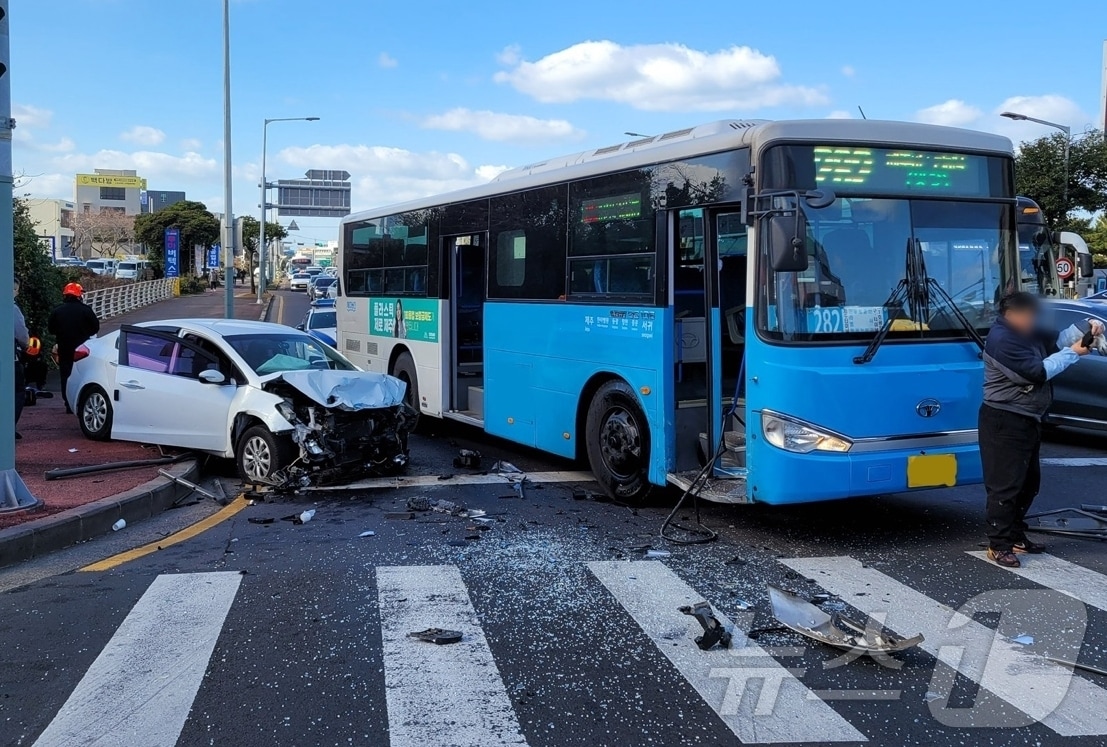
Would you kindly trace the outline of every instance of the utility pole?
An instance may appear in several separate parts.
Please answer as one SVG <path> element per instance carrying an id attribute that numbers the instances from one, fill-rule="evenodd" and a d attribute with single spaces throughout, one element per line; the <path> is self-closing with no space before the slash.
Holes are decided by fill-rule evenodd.
<path id="1" fill-rule="evenodd" d="M 230 0 L 224 0 L 223 5 L 224 79 L 224 215 L 223 238 L 225 273 L 225 318 L 231 319 L 235 318 L 234 299 L 234 266 L 236 233 L 233 213 L 232 194 L 231 101 L 230 50 Z"/>
<path id="2" fill-rule="evenodd" d="M 10 74 L 10 31 L 8 13 L 9 0 L 0 0 L 0 290 L 5 291 L 0 297 L 0 335 L 14 333 L 14 243 L 12 133 L 15 123 L 12 118 Z M 13 388 L 0 392 L 0 513 L 34 507 L 42 502 L 31 495 L 15 468 L 15 397 L 20 395 L 14 391 L 15 369 L 14 338 L 6 338 L 13 343 L 13 347 L 0 352 L 0 382 Z"/>

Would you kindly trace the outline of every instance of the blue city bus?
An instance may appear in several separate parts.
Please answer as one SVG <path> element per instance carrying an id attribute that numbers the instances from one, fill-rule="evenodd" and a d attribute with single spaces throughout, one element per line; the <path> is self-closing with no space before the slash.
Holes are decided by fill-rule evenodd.
<path id="1" fill-rule="evenodd" d="M 981 345 L 1000 296 L 1020 286 L 1012 146 L 1006 138 L 972 131 L 898 122 L 820 120 L 816 121 L 722 121 L 544 161 L 505 172 L 486 185 L 354 215 L 344 219 L 339 257 L 343 297 L 338 300 L 338 343 L 343 352 L 366 369 L 391 373 L 409 383 L 409 401 L 423 415 L 466 422 L 496 436 L 569 458 L 587 458 L 597 479 L 613 497 L 639 500 L 654 486 L 674 484 L 720 502 L 786 504 L 976 483 L 981 480 L 976 428 L 982 376 Z"/>

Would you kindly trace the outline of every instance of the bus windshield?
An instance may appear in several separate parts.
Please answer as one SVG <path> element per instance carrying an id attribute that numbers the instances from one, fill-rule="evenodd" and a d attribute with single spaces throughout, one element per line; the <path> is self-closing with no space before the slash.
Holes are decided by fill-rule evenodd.
<path id="1" fill-rule="evenodd" d="M 763 239 L 761 251 L 768 281 L 762 289 L 758 305 L 758 328 L 764 337 L 782 341 L 867 340 L 891 320 L 891 336 L 946 338 L 966 334 L 963 328 L 943 300 L 933 294 L 924 319 L 912 319 L 906 304 L 893 302 L 894 291 L 905 277 L 907 253 L 913 245 L 921 250 L 927 275 L 941 286 L 972 325 L 982 331 L 993 322 L 995 300 L 1005 293 L 1004 264 L 1015 240 L 1010 206 L 1002 203 L 860 197 L 840 197 L 825 209 L 804 208 L 808 224 L 807 242 L 808 266 L 805 271 L 773 273 L 768 267 L 768 238 Z"/>

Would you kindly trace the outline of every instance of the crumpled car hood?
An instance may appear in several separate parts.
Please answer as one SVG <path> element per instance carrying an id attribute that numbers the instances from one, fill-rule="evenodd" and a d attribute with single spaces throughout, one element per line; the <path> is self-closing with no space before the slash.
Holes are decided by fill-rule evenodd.
<path id="1" fill-rule="evenodd" d="M 386 374 L 369 372 L 321 370 L 287 371 L 271 379 L 267 383 L 280 379 L 320 405 L 332 409 L 351 411 L 392 407 L 403 403 L 406 392 L 406 383 Z"/>

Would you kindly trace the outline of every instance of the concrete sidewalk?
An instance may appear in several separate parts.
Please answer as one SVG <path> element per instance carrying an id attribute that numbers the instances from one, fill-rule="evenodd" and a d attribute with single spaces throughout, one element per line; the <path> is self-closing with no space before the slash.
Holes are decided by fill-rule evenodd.
<path id="1" fill-rule="evenodd" d="M 47 470 L 155 458 L 159 456 L 157 449 L 130 442 L 95 442 L 84 439 L 75 416 L 64 414 L 57 374 L 52 371 L 46 387 L 55 396 L 25 409 L 18 428 L 23 437 L 16 445 L 16 468 L 32 493 L 46 504 L 34 510 L 0 514 L 0 566 L 41 555 L 110 531 L 111 526 L 119 517 L 131 522 L 156 514 L 170 506 L 184 490 L 159 474 L 156 466 L 49 481 L 43 476 Z M 224 295 L 222 290 L 167 300 L 103 321 L 100 334 L 107 334 L 126 324 L 174 318 L 222 318 L 224 314 Z M 235 318 L 256 320 L 267 316 L 269 303 L 259 305 L 247 286 L 238 286 L 235 295 Z M 197 477 L 198 465 L 192 458 L 161 468 L 189 479 Z"/>

